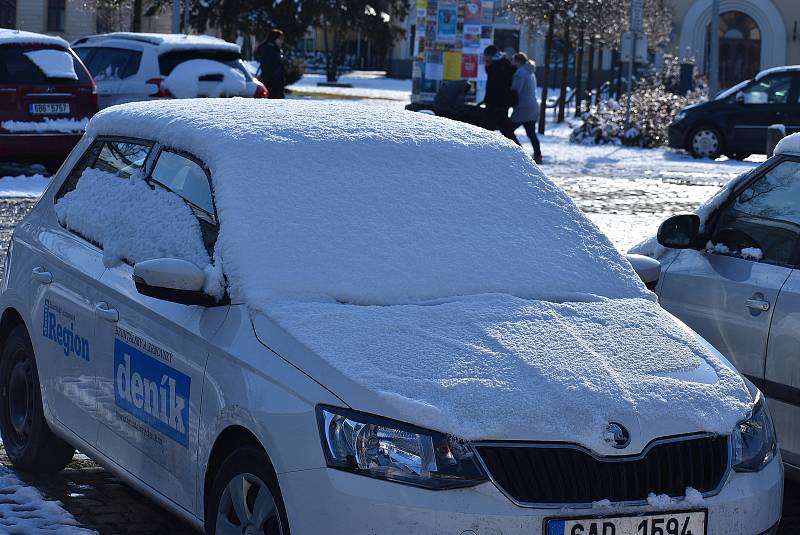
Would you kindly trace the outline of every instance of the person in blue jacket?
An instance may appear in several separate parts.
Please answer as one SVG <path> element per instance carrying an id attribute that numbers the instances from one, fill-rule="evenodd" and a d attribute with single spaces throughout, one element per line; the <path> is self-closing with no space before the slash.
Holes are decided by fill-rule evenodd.
<path id="1" fill-rule="evenodd" d="M 515 129 L 520 126 L 524 127 L 525 131 L 531 142 L 534 153 L 533 157 L 537 164 L 542 164 L 542 158 L 540 146 L 536 131 L 536 122 L 539 116 L 539 108 L 536 91 L 535 64 L 523 53 L 517 53 L 513 55 L 511 63 L 517 68 L 512 78 L 511 89 L 516 95 L 514 108 L 511 117 Z"/>

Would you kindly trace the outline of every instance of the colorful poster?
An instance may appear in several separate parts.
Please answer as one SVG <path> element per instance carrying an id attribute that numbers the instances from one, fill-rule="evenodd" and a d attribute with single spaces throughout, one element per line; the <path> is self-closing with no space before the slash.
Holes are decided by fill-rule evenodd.
<path id="1" fill-rule="evenodd" d="M 440 42 L 454 42 L 456 39 L 458 17 L 457 4 L 453 2 L 439 2 L 437 9 L 437 17 L 436 40 Z"/>
<path id="2" fill-rule="evenodd" d="M 494 0 L 482 0 L 481 3 L 480 18 L 481 24 L 488 25 L 492 24 L 494 21 Z"/>
<path id="3" fill-rule="evenodd" d="M 480 24 L 481 20 L 481 0 L 466 0 L 464 6 L 464 17 L 463 21 L 465 25 L 473 23 L 476 24 Z"/>
<path id="4" fill-rule="evenodd" d="M 445 51 L 443 57 L 443 80 L 457 80 L 461 79 L 462 52 Z"/>
<path id="5" fill-rule="evenodd" d="M 443 72 L 443 55 L 442 51 L 430 50 L 425 52 L 425 68 L 424 77 L 426 81 L 435 81 L 442 80 Z"/>
<path id="6" fill-rule="evenodd" d="M 493 27 L 491 26 L 482 26 L 481 33 L 481 39 L 486 40 L 490 41 L 489 42 L 493 41 Z"/>
<path id="7" fill-rule="evenodd" d="M 428 5 L 428 0 L 417 0 L 416 3 L 416 8 L 419 10 L 423 10 L 427 9 Z"/>
<path id="8" fill-rule="evenodd" d="M 479 49 L 481 36 L 481 26 L 473 24 L 468 25 L 466 23 L 463 27 L 463 48 L 465 49 L 465 53 L 473 53 Z"/>
<path id="9" fill-rule="evenodd" d="M 467 79 L 476 79 L 478 75 L 479 61 L 479 56 L 475 54 L 464 54 L 462 58 L 461 73 L 461 77 Z"/>

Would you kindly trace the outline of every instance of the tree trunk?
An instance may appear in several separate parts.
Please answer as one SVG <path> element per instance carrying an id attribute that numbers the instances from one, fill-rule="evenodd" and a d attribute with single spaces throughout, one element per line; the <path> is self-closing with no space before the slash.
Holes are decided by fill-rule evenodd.
<path id="1" fill-rule="evenodd" d="M 132 6 L 132 15 L 131 32 L 142 32 L 142 0 L 134 0 Z"/>
<path id="2" fill-rule="evenodd" d="M 587 88 L 586 94 L 588 111 L 591 111 L 592 105 L 592 92 L 594 88 L 594 67 L 595 45 L 596 36 L 591 36 L 590 41 L 588 59 Z M 596 98 L 599 102 L 599 93 Z"/>
<path id="3" fill-rule="evenodd" d="M 555 11 L 550 12 L 548 24 L 548 28 L 545 45 L 544 58 L 544 69 L 542 81 L 542 87 L 538 131 L 542 136 L 545 132 L 546 114 L 547 108 L 546 108 L 550 69 L 550 61 L 552 49 L 554 31 Z"/>
<path id="4" fill-rule="evenodd" d="M 604 82 L 602 72 L 602 68 L 603 48 L 602 41 L 596 45 L 597 51 L 597 72 L 595 84 L 596 104 L 599 108 L 601 100 L 601 89 Z M 610 87 L 611 83 L 609 80 L 609 88 L 608 93 L 611 94 Z"/>
<path id="5" fill-rule="evenodd" d="M 575 85 L 575 112 L 574 117 L 581 117 L 583 96 L 582 87 L 582 78 L 583 60 L 584 52 L 583 48 L 584 42 L 584 27 L 580 28 L 576 52 Z"/>
<path id="6" fill-rule="evenodd" d="M 569 19 L 565 19 L 564 42 L 564 47 L 562 61 L 561 82 L 559 104 L 557 122 L 559 123 L 564 122 L 567 93 L 568 72 L 569 72 L 568 66 L 570 47 L 570 23 Z"/>
<path id="7" fill-rule="evenodd" d="M 616 85 L 616 99 L 620 100 L 623 93 L 623 64 L 621 60 L 619 51 L 615 50 L 613 52 L 613 66 L 616 66 L 617 70 Z M 612 67 L 612 77 L 613 73 L 614 67 Z"/>

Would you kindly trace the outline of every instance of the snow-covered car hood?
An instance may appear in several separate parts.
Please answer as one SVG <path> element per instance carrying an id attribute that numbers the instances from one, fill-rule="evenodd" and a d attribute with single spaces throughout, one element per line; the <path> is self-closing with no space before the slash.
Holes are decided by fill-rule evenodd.
<path id="1" fill-rule="evenodd" d="M 639 452 L 655 437 L 698 432 L 728 434 L 750 409 L 751 397 L 741 377 L 714 349 L 649 299 L 608 299 L 585 295 L 585 301 L 560 303 L 522 299 L 503 294 L 484 294 L 415 305 L 375 306 L 299 302 L 271 305 L 265 314 L 253 314 L 254 327 L 260 340 L 354 408 L 474 440 L 532 440 L 576 442 L 601 454 Z M 631 431 L 632 441 L 626 451 L 614 450 L 604 439 L 608 422 L 620 422 Z"/>

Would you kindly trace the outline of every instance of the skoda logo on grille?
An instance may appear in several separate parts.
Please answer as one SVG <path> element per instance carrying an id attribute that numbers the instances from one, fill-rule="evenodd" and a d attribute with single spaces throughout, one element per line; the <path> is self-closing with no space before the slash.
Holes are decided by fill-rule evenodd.
<path id="1" fill-rule="evenodd" d="M 620 424 L 615 422 L 610 422 L 606 428 L 605 440 L 613 447 L 617 449 L 623 449 L 629 445 L 631 439 L 630 434 L 627 428 Z"/>

